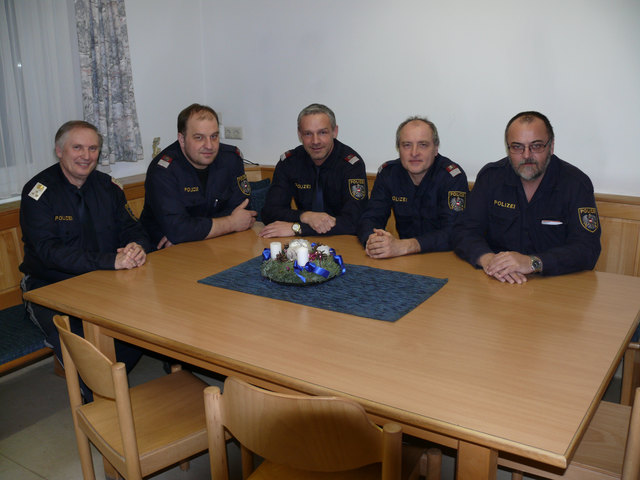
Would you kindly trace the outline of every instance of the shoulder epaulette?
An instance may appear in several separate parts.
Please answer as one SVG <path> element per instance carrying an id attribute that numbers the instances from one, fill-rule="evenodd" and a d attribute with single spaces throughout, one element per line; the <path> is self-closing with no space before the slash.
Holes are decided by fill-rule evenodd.
<path id="1" fill-rule="evenodd" d="M 452 163 L 446 167 L 447 172 L 453 177 L 454 177 L 462 173 L 462 172 L 458 166 L 456 164 Z"/>
<path id="2" fill-rule="evenodd" d="M 360 158 L 357 156 L 353 154 L 350 154 L 344 158 L 344 160 L 353 165 L 360 161 Z"/>
<path id="3" fill-rule="evenodd" d="M 378 169 L 377 173 L 379 174 L 383 169 L 389 165 L 389 162 L 384 162 Z"/>
<path id="4" fill-rule="evenodd" d="M 237 146 L 223 143 L 220 143 L 219 148 L 219 152 L 228 152 L 234 154 L 238 156 L 242 159 L 244 159 L 243 155 L 241 151 Z"/>
<path id="5" fill-rule="evenodd" d="M 30 197 L 37 201 L 39 200 L 39 199 L 46 190 L 47 188 L 48 187 L 39 182 L 37 182 L 31 190 L 28 195 Z"/>
<path id="6" fill-rule="evenodd" d="M 124 191 L 124 187 L 123 186 L 119 180 L 113 177 L 111 177 L 111 182 L 117 186 L 123 191 Z"/>
<path id="7" fill-rule="evenodd" d="M 157 162 L 157 165 L 162 167 L 167 169 L 173 160 L 172 157 L 171 157 L 167 155 L 163 155 L 161 159 Z"/>
<path id="8" fill-rule="evenodd" d="M 280 157 L 280 161 L 282 161 L 291 156 L 293 152 L 291 151 L 293 150 L 287 150 L 287 151 L 283 153 Z"/>

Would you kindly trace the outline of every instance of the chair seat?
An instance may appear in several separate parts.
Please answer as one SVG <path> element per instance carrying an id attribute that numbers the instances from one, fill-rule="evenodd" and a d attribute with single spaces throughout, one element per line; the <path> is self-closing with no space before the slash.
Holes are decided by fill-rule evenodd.
<path id="1" fill-rule="evenodd" d="M 185 453 L 204 451 L 208 449 L 204 407 L 202 396 L 204 389 L 207 385 L 189 372 L 181 370 L 130 389 L 130 393 L 142 474 L 144 476 L 179 462 L 185 458 Z M 115 402 L 99 398 L 93 402 L 78 408 L 78 417 L 81 428 L 94 444 L 102 446 L 101 436 L 106 442 L 109 455 L 103 452 L 116 469 L 124 468 L 124 457 L 122 441 L 119 426 L 113 420 L 116 410 Z M 166 422 L 158 422 L 157 418 L 165 418 Z"/>
<path id="2" fill-rule="evenodd" d="M 536 475 L 549 479 L 596 480 L 601 480 L 609 478 L 620 480 L 631 413 L 631 407 L 623 405 L 602 401 L 599 406 L 582 440 L 579 445 L 569 466 L 563 474 L 553 474 L 540 469 L 512 461 L 499 458 L 498 464 L 514 470 Z"/>
<path id="3" fill-rule="evenodd" d="M 613 475 L 617 478 L 621 477 L 623 463 L 631 412 L 632 407 L 603 401 L 599 407 L 575 454 L 569 469 L 577 467 Z"/>

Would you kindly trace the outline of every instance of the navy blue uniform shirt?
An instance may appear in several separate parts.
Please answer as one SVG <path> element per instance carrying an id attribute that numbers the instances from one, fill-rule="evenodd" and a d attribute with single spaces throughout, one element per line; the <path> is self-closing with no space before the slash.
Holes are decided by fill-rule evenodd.
<path id="1" fill-rule="evenodd" d="M 52 283 L 98 269 L 113 270 L 115 266 L 116 250 L 132 242 L 138 243 L 147 252 L 150 248 L 149 241 L 142 227 L 136 220 L 128 206 L 122 188 L 110 176 L 95 170 L 87 178 L 80 190 L 67 180 L 58 163 L 39 173 L 26 184 L 22 191 L 20 217 L 24 246 L 24 260 L 19 269 L 43 283 Z M 78 189 L 83 195 L 94 226 L 94 234 L 88 236 L 80 223 Z"/>
<path id="2" fill-rule="evenodd" d="M 479 173 L 469 197 L 467 208 L 454 230 L 453 240 L 456 253 L 474 266 L 481 255 L 492 252 L 515 251 L 522 254 L 539 256 L 543 264 L 543 274 L 556 275 L 594 268 L 601 250 L 599 220 L 591 181 L 582 171 L 553 155 L 544 176 L 530 202 L 527 202 L 520 178 L 513 170 L 508 158 L 486 165 Z"/>
<path id="3" fill-rule="evenodd" d="M 155 246 L 165 236 L 174 244 L 205 239 L 212 227 L 212 218 L 227 216 L 250 195 L 251 190 L 244 171 L 243 160 L 237 148 L 230 145 L 220 144 L 218 153 L 213 163 L 209 165 L 206 185 L 201 184 L 196 170 L 184 155 L 177 140 L 158 154 L 148 167 L 145 183 L 145 203 L 140 219 Z"/>
<path id="4" fill-rule="evenodd" d="M 368 191 L 364 160 L 351 148 L 335 139 L 332 152 L 320 167 L 320 179 L 325 212 L 336 218 L 336 225 L 325 235 L 355 234 L 358 221 L 367 203 Z M 307 211 L 311 211 L 315 192 L 316 169 L 313 162 L 301 144 L 300 146 L 283 154 L 275 169 L 272 183 L 268 192 L 262 214 L 263 223 L 267 224 L 277 221 L 300 222 L 300 215 Z M 302 235 L 319 235 L 308 224 L 302 223 Z M 290 207 L 293 198 L 297 210 Z"/>
<path id="5" fill-rule="evenodd" d="M 438 153 L 419 185 L 415 185 L 399 159 L 387 162 L 381 166 L 374 184 L 368 206 L 361 218 L 358 228 L 358 237 L 363 246 L 375 228 L 384 230 L 393 208 L 399 239 L 417 238 L 422 252 L 451 250 L 451 233 L 456 220 L 465 207 L 468 184 L 466 175 L 460 167 Z"/>

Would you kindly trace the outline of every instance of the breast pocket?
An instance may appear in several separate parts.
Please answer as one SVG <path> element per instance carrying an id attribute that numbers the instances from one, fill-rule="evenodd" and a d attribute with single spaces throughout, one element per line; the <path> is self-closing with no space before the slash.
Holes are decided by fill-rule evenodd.
<path id="1" fill-rule="evenodd" d="M 498 206 L 494 206 L 490 212 L 488 226 L 489 237 L 499 244 L 503 244 L 510 236 L 510 232 L 517 224 L 520 213 L 516 208 Z"/>
<path id="2" fill-rule="evenodd" d="M 351 198 L 348 187 L 345 190 L 344 184 L 341 184 L 335 181 L 331 181 L 331 179 L 325 178 L 322 183 L 323 187 L 323 199 L 326 205 L 332 205 L 341 208 L 345 198 Z"/>
<path id="3" fill-rule="evenodd" d="M 186 187 L 182 193 L 182 203 L 188 215 L 194 217 L 207 216 L 211 213 L 209 211 L 208 213 L 206 200 L 200 188 L 201 187 Z M 175 210 L 175 207 L 171 208 Z"/>
<path id="4" fill-rule="evenodd" d="M 402 238 L 410 232 L 414 232 L 414 219 L 415 213 L 408 202 L 400 197 L 402 201 L 394 200 L 392 207 L 396 224 L 396 229 Z"/>
<path id="5" fill-rule="evenodd" d="M 555 246 L 565 244 L 568 230 L 568 219 L 563 214 L 548 214 L 546 215 L 539 215 L 536 219 L 536 229 L 541 237 L 541 241 L 546 245 L 551 245 Z"/>
<path id="6" fill-rule="evenodd" d="M 192 207 L 199 204 L 203 203 L 204 196 L 201 192 L 200 187 L 196 186 L 197 187 L 184 187 L 182 194 L 182 198 L 183 204 L 187 207 Z"/>
<path id="7" fill-rule="evenodd" d="M 57 223 L 59 235 L 62 240 L 64 244 L 69 245 L 73 244 L 80 236 L 81 227 L 79 222 L 75 221 L 66 221 Z"/>
<path id="8" fill-rule="evenodd" d="M 229 212 L 230 213 L 235 206 L 230 203 L 233 197 L 235 189 L 231 188 L 224 188 L 219 190 L 218 190 L 214 198 L 210 198 L 206 201 L 210 204 L 210 211 L 211 215 L 214 215 L 222 213 Z"/>
<path id="9" fill-rule="evenodd" d="M 65 244 L 70 244 L 80 236 L 81 226 L 77 214 L 69 208 L 62 208 L 60 209 L 55 209 L 53 213 L 53 217 L 55 233 Z"/>

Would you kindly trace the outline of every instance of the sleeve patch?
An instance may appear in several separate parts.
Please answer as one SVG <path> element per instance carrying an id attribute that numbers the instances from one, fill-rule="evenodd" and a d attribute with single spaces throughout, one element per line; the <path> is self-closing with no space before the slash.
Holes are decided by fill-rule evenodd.
<path id="1" fill-rule="evenodd" d="M 120 181 L 113 177 L 111 177 L 111 182 L 121 189 L 123 192 L 124 190 L 124 188 Z"/>
<path id="2" fill-rule="evenodd" d="M 47 187 L 39 182 L 37 182 L 31 190 L 28 195 L 30 197 L 37 201 L 38 201 L 42 194 L 46 191 Z"/>
<path id="3" fill-rule="evenodd" d="M 462 172 L 458 166 L 454 164 L 451 164 L 447 166 L 446 169 L 450 174 L 453 178 L 454 177 L 462 173 Z"/>
<path id="4" fill-rule="evenodd" d="M 466 192 L 460 191 L 448 191 L 448 204 L 450 209 L 459 212 L 464 211 L 466 204 Z"/>
<path id="5" fill-rule="evenodd" d="M 245 173 L 244 175 L 237 177 L 237 183 L 239 188 L 242 192 L 244 194 L 248 196 L 251 194 L 251 188 L 246 175 Z"/>
<path id="6" fill-rule="evenodd" d="M 157 165 L 162 167 L 164 168 L 168 168 L 168 167 L 171 163 L 173 159 L 170 157 L 166 155 L 165 155 L 158 161 Z"/>
<path id="7" fill-rule="evenodd" d="M 598 231 L 599 225 L 597 210 L 595 207 L 582 207 L 578 209 L 578 214 L 580 221 L 581 225 L 588 231 L 592 233 Z"/>
<path id="8" fill-rule="evenodd" d="M 365 186 L 365 180 L 361 178 L 357 178 L 355 179 L 349 179 L 349 192 L 351 196 L 357 200 L 361 200 L 365 199 L 367 194 Z"/>
<path id="9" fill-rule="evenodd" d="M 352 165 L 353 165 L 360 161 L 360 158 L 357 156 L 353 154 L 351 154 L 346 157 L 345 156 L 345 161 L 346 161 Z"/>

